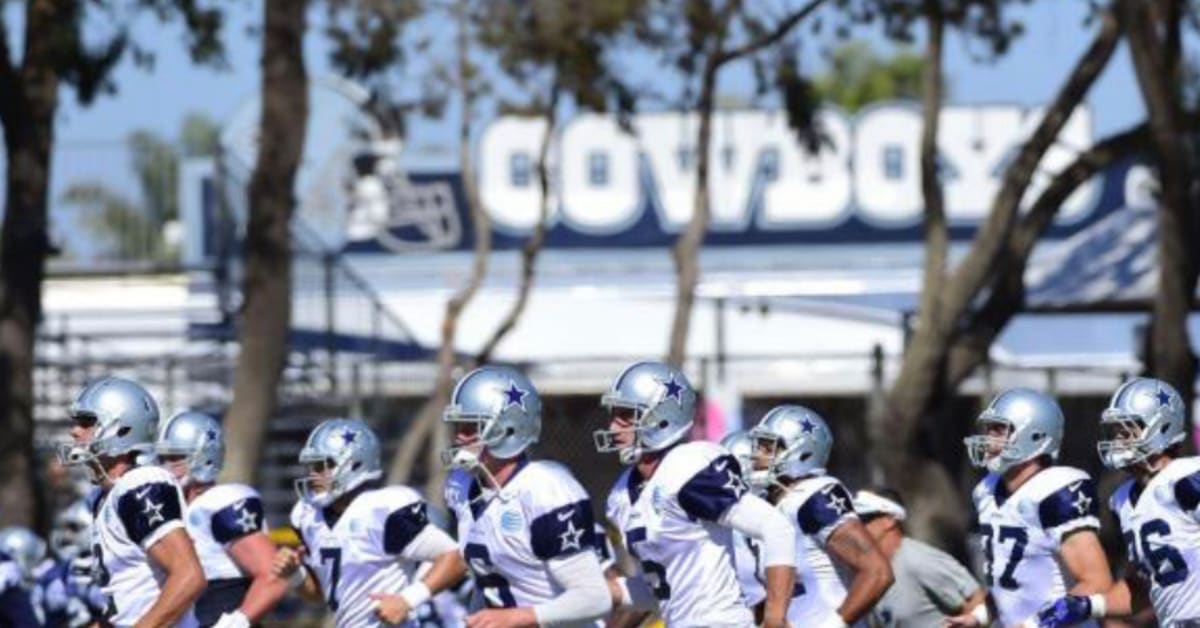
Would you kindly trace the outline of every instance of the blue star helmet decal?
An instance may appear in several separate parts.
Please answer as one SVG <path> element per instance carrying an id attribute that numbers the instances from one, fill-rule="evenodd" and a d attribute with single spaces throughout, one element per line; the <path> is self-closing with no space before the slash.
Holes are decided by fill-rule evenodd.
<path id="1" fill-rule="evenodd" d="M 344 442 L 348 444 L 355 442 L 357 435 L 354 431 L 348 429 L 342 432 L 342 438 Z"/>
<path id="2" fill-rule="evenodd" d="M 814 423 L 805 416 L 801 424 L 801 429 L 803 433 L 813 433 L 816 427 Z"/>
<path id="3" fill-rule="evenodd" d="M 1169 393 L 1161 388 L 1157 388 L 1156 398 L 1160 407 L 1165 407 L 1169 405 L 1171 398 Z"/>
<path id="4" fill-rule="evenodd" d="M 528 392 L 518 387 L 514 382 L 510 381 L 508 389 L 504 391 L 505 397 L 505 409 L 516 404 L 525 410 L 525 398 Z"/>
<path id="5" fill-rule="evenodd" d="M 208 440 L 213 441 L 217 440 L 218 436 L 216 430 L 210 429 L 206 432 L 206 436 Z"/>
<path id="6" fill-rule="evenodd" d="M 667 381 L 661 382 L 666 389 L 665 399 L 673 399 L 682 404 L 682 393 L 685 389 L 684 386 L 676 381 L 673 374 Z"/>

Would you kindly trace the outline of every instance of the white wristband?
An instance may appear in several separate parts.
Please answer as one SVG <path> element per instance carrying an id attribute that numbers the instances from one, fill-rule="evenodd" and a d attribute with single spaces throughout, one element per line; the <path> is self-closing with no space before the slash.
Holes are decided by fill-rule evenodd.
<path id="1" fill-rule="evenodd" d="M 1091 617 L 1095 619 L 1105 618 L 1107 609 L 1106 600 L 1104 594 L 1093 594 L 1088 597 L 1091 607 Z"/>
<path id="2" fill-rule="evenodd" d="M 971 615 L 980 626 L 988 626 L 991 620 L 990 613 L 986 601 L 979 604 L 972 610 Z"/>
<path id="3" fill-rule="evenodd" d="M 398 595 L 403 598 L 410 609 L 414 609 L 431 599 L 432 593 L 428 586 L 422 581 L 417 581 L 401 590 Z"/>

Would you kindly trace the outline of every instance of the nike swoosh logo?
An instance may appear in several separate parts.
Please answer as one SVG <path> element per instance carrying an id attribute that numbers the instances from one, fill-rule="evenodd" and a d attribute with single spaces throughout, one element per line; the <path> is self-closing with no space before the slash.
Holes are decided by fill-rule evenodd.
<path id="1" fill-rule="evenodd" d="M 818 491 L 822 494 L 827 495 L 831 494 L 836 487 L 836 485 L 830 485 Z"/>
<path id="2" fill-rule="evenodd" d="M 141 490 L 136 492 L 135 496 L 139 499 L 144 499 L 149 492 L 151 487 L 146 487 Z"/>
<path id="3" fill-rule="evenodd" d="M 723 472 L 728 466 L 728 461 L 722 461 L 713 467 L 717 472 Z"/>
<path id="4" fill-rule="evenodd" d="M 1073 492 L 1078 490 L 1081 486 L 1083 482 L 1084 481 L 1080 480 L 1068 486 L 1068 489 Z"/>
<path id="5" fill-rule="evenodd" d="M 574 511 L 565 511 L 567 512 L 558 513 L 557 518 L 560 522 L 564 522 L 569 520 L 574 516 Z"/>

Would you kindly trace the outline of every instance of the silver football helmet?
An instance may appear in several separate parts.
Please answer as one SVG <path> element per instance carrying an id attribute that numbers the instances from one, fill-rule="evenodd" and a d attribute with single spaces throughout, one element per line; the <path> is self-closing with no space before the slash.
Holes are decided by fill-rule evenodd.
<path id="1" fill-rule="evenodd" d="M 782 478 L 798 479 L 809 476 L 824 474 L 833 444 L 832 434 L 825 420 L 815 411 L 801 405 L 783 405 L 771 409 L 749 433 L 754 442 L 757 455 L 767 456 L 767 468 L 748 477 L 748 481 L 761 488 L 782 482 Z"/>
<path id="2" fill-rule="evenodd" d="M 685 438 L 693 426 L 696 411 L 697 394 L 683 373 L 669 365 L 657 362 L 637 362 L 625 368 L 602 397 L 601 404 L 611 413 L 614 408 L 634 410 L 633 444 L 625 447 L 618 445 L 618 435 L 629 430 L 602 429 L 594 432 L 595 446 L 600 453 L 618 451 L 623 464 L 634 464 L 644 453 L 664 450 Z"/>
<path id="3" fill-rule="evenodd" d="M 754 469 L 754 442 L 748 431 L 741 430 L 731 432 L 721 439 L 720 444 L 732 454 L 740 466 L 742 475 L 752 487 L 756 487 L 764 483 L 757 477 L 763 473 Z"/>
<path id="4" fill-rule="evenodd" d="M 49 544 L 55 555 L 64 560 L 70 560 L 82 554 L 90 553 L 91 539 L 91 528 L 93 517 L 85 499 L 79 499 L 57 514 L 49 538 Z"/>
<path id="5" fill-rule="evenodd" d="M 1064 417 L 1056 401 L 1048 395 L 1028 388 L 1013 388 L 998 394 L 977 418 L 979 434 L 964 439 L 972 464 L 995 473 L 1003 473 L 1016 465 L 1044 455 L 1057 458 L 1063 437 Z"/>
<path id="6" fill-rule="evenodd" d="M 299 462 L 311 468 L 324 464 L 318 471 L 326 476 L 322 481 L 309 476 L 295 481 L 295 489 L 301 499 L 317 507 L 326 507 L 342 496 L 369 481 L 378 479 L 382 476 L 380 443 L 374 432 L 362 421 L 340 418 L 325 420 L 313 429 L 299 455 Z M 326 487 L 313 487 L 316 481 L 326 483 Z"/>
<path id="7" fill-rule="evenodd" d="M 477 445 L 453 446 L 442 452 L 443 462 L 448 466 L 470 470 L 479 466 L 479 456 L 484 449 L 495 458 L 510 459 L 520 455 L 540 439 L 542 402 L 532 383 L 522 374 L 511 368 L 499 366 L 483 366 L 471 371 L 458 382 L 443 413 L 443 421 L 451 425 L 473 424 L 479 437 Z"/>
<path id="8" fill-rule="evenodd" d="M 25 584 L 32 584 L 35 578 L 35 570 L 45 557 L 46 551 L 46 543 L 28 528 L 16 526 L 0 529 L 0 554 L 17 565 Z"/>
<path id="9" fill-rule="evenodd" d="M 98 481 L 105 471 L 98 463 L 99 457 L 114 457 L 137 451 L 152 458 L 159 417 L 158 406 L 151 395 L 139 384 L 131 380 L 114 377 L 106 377 L 85 387 L 68 410 L 70 418 L 78 424 L 96 426 L 89 441 L 64 443 L 59 448 L 59 457 L 63 464 L 69 466 L 86 465 L 94 481 Z M 138 459 L 140 464 L 148 461 L 144 456 Z"/>
<path id="10" fill-rule="evenodd" d="M 1146 461 L 1149 457 L 1163 452 L 1186 438 L 1186 413 L 1183 400 L 1174 388 L 1164 381 L 1148 378 L 1137 378 L 1127 382 L 1118 388 L 1101 416 L 1101 436 L 1097 446 L 1101 461 L 1109 468 L 1118 469 Z"/>
<path id="11" fill-rule="evenodd" d="M 215 482 L 222 468 L 224 454 L 223 431 L 220 424 L 213 416 L 197 411 L 186 410 L 175 414 L 162 425 L 156 445 L 156 451 L 159 456 L 185 456 L 184 465 L 186 470 L 179 480 L 184 485 L 195 483 L 206 484 Z"/>

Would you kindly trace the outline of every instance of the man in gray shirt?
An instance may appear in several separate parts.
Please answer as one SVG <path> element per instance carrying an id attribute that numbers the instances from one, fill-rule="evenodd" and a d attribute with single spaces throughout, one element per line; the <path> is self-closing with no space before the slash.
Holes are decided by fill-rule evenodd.
<path id="1" fill-rule="evenodd" d="M 891 561 L 895 582 L 872 611 L 872 625 L 887 628 L 934 628 L 942 626 L 944 618 L 970 612 L 985 601 L 986 593 L 966 568 L 945 552 L 904 535 L 903 524 L 906 514 L 901 498 L 895 491 L 885 488 L 872 488 L 858 491 L 854 500 L 854 508 L 886 557 Z"/>

